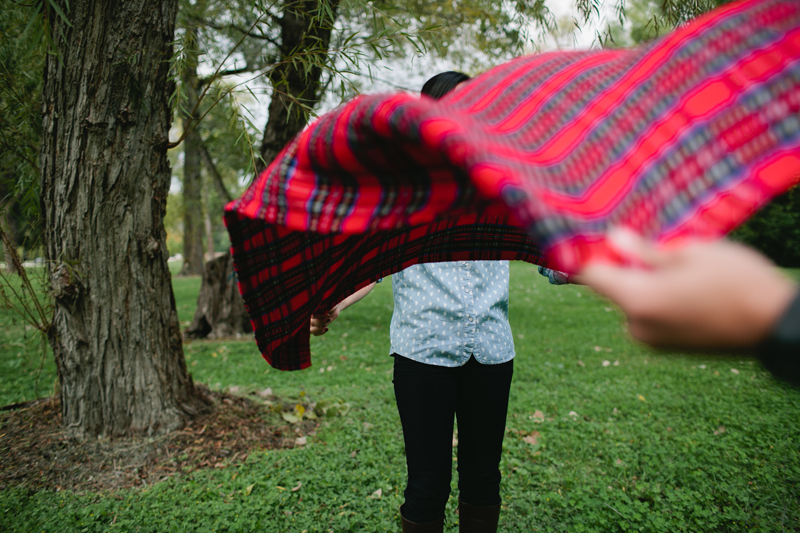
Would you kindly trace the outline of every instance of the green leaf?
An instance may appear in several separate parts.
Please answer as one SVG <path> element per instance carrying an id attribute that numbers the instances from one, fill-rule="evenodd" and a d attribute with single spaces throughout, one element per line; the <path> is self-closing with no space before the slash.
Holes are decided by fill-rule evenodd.
<path id="1" fill-rule="evenodd" d="M 47 0 L 50 5 L 59 16 L 65 24 L 72 28 L 72 24 L 69 21 L 67 17 L 55 1 L 56 0 Z M 68 2 L 67 5 L 68 8 Z"/>

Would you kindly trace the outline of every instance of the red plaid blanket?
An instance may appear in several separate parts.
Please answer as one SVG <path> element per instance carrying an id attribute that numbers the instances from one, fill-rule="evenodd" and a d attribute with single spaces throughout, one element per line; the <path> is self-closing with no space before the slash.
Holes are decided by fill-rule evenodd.
<path id="1" fill-rule="evenodd" d="M 283 370 L 310 366 L 308 321 L 312 312 L 324 312 L 361 286 L 416 263 L 465 259 L 515 259 L 542 264 L 544 248 L 549 265 L 573 272 L 589 261 L 617 261 L 603 237 L 610 226 L 628 226 L 664 245 L 676 245 L 686 238 L 717 238 L 735 227 L 771 198 L 800 180 L 800 3 L 795 0 L 752 0 L 729 4 L 644 47 L 627 50 L 546 53 L 515 59 L 470 81 L 440 101 L 404 94 L 360 97 L 315 122 L 288 145 L 240 199 L 227 206 L 225 215 L 242 295 L 251 317 L 258 345 L 267 362 Z"/>

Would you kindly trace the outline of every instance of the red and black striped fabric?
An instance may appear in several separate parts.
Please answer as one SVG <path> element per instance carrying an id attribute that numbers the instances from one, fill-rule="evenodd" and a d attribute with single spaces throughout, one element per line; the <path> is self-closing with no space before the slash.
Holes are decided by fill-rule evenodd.
<path id="1" fill-rule="evenodd" d="M 365 284 L 416 263 L 465 259 L 517 259 L 574 271 L 591 261 L 618 261 L 604 240 L 610 226 L 627 226 L 661 244 L 674 247 L 688 238 L 716 238 L 734 228 L 770 199 L 800 180 L 800 3 L 795 0 L 751 0 L 728 5 L 694 21 L 647 46 L 635 49 L 547 53 L 519 58 L 479 76 L 438 101 L 407 94 L 363 96 L 320 118 L 292 142 L 240 198 L 227 206 L 225 215 L 240 286 L 262 354 L 277 369 L 299 369 L 310 365 L 308 321 L 312 312 L 323 312 Z"/>

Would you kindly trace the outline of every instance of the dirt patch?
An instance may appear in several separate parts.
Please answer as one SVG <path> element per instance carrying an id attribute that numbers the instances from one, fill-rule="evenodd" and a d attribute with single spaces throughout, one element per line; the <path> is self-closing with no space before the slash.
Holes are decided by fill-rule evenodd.
<path id="1" fill-rule="evenodd" d="M 296 425 L 270 426 L 267 422 L 268 407 L 250 399 L 225 393 L 207 392 L 214 402 L 214 412 L 197 418 L 181 430 L 157 437 L 115 439 L 81 440 L 66 434 L 61 425 L 60 403 L 56 400 L 48 399 L 27 407 L 0 414 L 0 490 L 13 485 L 39 490 L 106 491 L 135 487 L 145 487 L 175 475 L 207 468 L 225 468 L 243 462 L 252 451 L 296 446 L 296 438 L 314 434 L 317 425 L 309 420 Z"/>

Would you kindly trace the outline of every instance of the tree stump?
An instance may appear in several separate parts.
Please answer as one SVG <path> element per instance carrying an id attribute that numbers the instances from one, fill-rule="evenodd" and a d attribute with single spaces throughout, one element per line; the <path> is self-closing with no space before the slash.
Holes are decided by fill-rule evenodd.
<path id="1" fill-rule="evenodd" d="M 184 332 L 185 338 L 205 338 L 209 339 L 239 337 L 252 332 L 252 326 L 237 286 L 237 280 L 230 251 L 205 263 L 203 273 L 201 288 L 198 298 L 196 311 L 192 323 Z"/>

